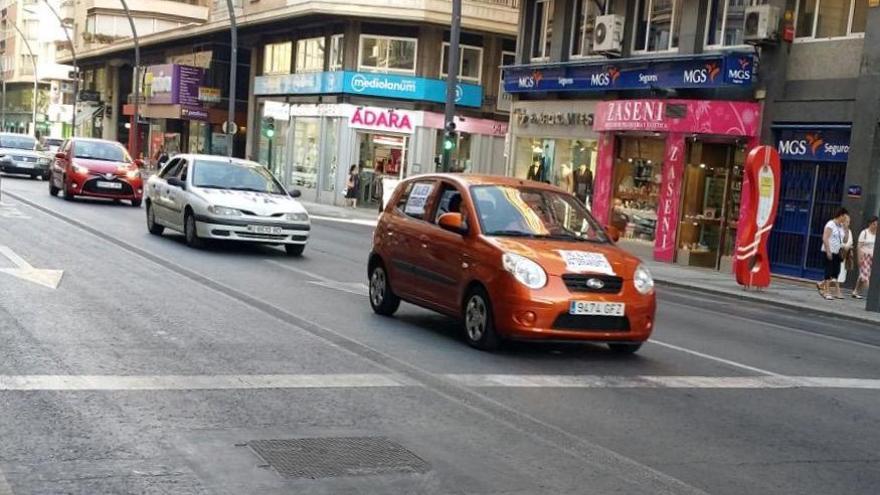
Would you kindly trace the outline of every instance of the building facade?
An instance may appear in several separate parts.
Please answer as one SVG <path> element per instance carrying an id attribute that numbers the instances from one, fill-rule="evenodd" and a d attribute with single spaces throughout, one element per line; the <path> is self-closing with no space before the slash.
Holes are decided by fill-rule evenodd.
<path id="1" fill-rule="evenodd" d="M 0 9 L 0 69 L 3 81 L 0 103 L 2 107 L 2 130 L 10 132 L 34 134 L 41 136 L 64 136 L 70 132 L 73 107 L 71 67 L 56 63 L 56 53 L 68 42 L 59 21 L 43 1 L 23 0 L 6 0 Z M 36 122 L 34 122 L 33 99 L 35 77 L 37 81 L 37 97 Z M 58 8 L 58 3 L 53 1 L 53 7 Z"/>
<path id="2" fill-rule="evenodd" d="M 876 79 L 876 67 L 858 63 L 871 53 L 867 43 L 880 28 L 880 19 L 867 0 L 836 2 L 778 1 L 759 5 L 737 0 L 527 0 L 521 9 L 520 43 L 515 62 L 504 70 L 504 88 L 514 95 L 508 174 L 557 183 L 581 197 L 598 218 L 621 229 L 625 244 L 639 254 L 662 261 L 729 270 L 737 239 L 742 166 L 749 149 L 760 143 L 777 145 L 783 158 L 782 202 L 771 239 L 771 258 L 774 272 L 808 277 L 816 275 L 822 226 L 833 208 L 845 203 L 862 212 L 874 189 L 870 164 L 853 164 L 856 152 L 849 136 L 857 136 L 854 109 L 877 107 L 875 94 L 865 95 L 864 107 L 857 102 Z M 879 113 L 866 114 L 873 139 Z M 812 142 L 806 157 L 801 150 L 801 142 Z M 877 148 L 866 142 L 865 152 Z"/>

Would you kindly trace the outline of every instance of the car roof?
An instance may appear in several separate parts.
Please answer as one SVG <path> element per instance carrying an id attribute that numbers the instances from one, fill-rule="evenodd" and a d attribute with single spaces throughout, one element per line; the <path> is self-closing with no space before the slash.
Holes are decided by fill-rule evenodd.
<path id="1" fill-rule="evenodd" d="M 0 132 L 0 136 L 15 137 L 24 137 L 33 139 L 37 139 L 35 137 L 29 134 L 25 134 L 9 132 Z"/>
<path id="2" fill-rule="evenodd" d="M 497 175 L 475 174 L 445 173 L 439 173 L 437 174 L 429 174 L 414 176 L 407 179 L 409 181 L 415 180 L 436 179 L 446 180 L 457 184 L 465 188 L 472 186 L 494 185 L 498 186 L 527 187 L 535 189 L 544 189 L 559 192 L 566 192 L 558 187 L 545 183 L 510 177 Z"/>
<path id="3" fill-rule="evenodd" d="M 114 144 L 124 146 L 123 144 L 117 141 L 97 138 L 77 137 L 73 137 L 69 139 L 74 142 L 84 142 L 105 143 Z"/>
<path id="4" fill-rule="evenodd" d="M 202 160 L 217 162 L 226 162 L 235 165 L 258 166 L 263 166 L 257 162 L 240 158 L 230 157 L 220 155 L 198 154 L 183 153 L 174 155 L 171 159 L 183 158 L 189 161 Z"/>

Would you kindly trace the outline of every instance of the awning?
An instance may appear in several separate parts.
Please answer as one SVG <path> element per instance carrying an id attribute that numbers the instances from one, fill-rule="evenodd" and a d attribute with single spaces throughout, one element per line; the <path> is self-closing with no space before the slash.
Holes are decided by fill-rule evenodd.
<path id="1" fill-rule="evenodd" d="M 103 105 L 99 106 L 92 106 L 81 108 L 77 111 L 76 118 L 76 125 L 82 125 L 85 121 L 92 120 L 99 112 L 103 113 L 104 107 Z"/>

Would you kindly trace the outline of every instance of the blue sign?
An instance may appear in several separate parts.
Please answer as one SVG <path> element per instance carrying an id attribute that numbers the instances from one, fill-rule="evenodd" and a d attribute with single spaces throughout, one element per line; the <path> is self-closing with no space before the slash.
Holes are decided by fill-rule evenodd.
<path id="1" fill-rule="evenodd" d="M 849 185 L 847 188 L 847 195 L 852 198 L 861 198 L 862 194 L 862 187 L 859 185 Z"/>
<path id="2" fill-rule="evenodd" d="M 255 78 L 254 95 L 324 94 L 342 93 L 398 99 L 426 101 L 440 103 L 445 103 L 446 81 L 418 77 L 387 74 L 341 71 L 305 74 L 291 74 L 262 76 Z M 482 86 L 472 84 L 460 83 L 457 87 L 456 103 L 461 106 L 478 107 L 482 106 Z"/>
<path id="3" fill-rule="evenodd" d="M 848 160 L 850 134 L 849 130 L 837 129 L 782 129 L 777 131 L 777 149 L 782 160 L 818 161 L 823 162 L 844 162 Z"/>
<path id="4" fill-rule="evenodd" d="M 737 86 L 750 87 L 756 78 L 755 62 L 753 54 L 729 54 L 716 56 L 676 60 L 666 60 L 634 59 L 613 61 L 591 62 L 546 68 L 520 68 L 504 70 L 504 90 L 509 93 L 560 91 L 590 91 L 633 90 L 659 88 L 681 89 L 690 88 L 713 88 Z"/>

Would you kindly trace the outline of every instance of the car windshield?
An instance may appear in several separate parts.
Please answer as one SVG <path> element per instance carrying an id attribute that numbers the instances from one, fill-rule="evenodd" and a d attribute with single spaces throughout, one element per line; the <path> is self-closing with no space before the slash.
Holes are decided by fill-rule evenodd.
<path id="1" fill-rule="evenodd" d="M 573 195 L 538 188 L 505 186 L 473 186 L 472 192 L 481 226 L 484 235 L 493 236 L 530 237 L 605 243 L 608 239 L 603 230 L 582 204 Z"/>
<path id="2" fill-rule="evenodd" d="M 106 161 L 123 162 L 130 162 L 131 160 L 126 150 L 122 146 L 117 143 L 90 141 L 78 141 L 74 143 L 74 156 L 78 158 L 82 158 Z"/>
<path id="3" fill-rule="evenodd" d="M 197 187 L 247 191 L 275 194 L 288 195 L 281 185 L 265 167 L 256 164 L 252 165 L 233 163 L 221 161 L 200 160 L 195 162 L 193 173 L 193 185 Z"/>
<path id="4" fill-rule="evenodd" d="M 35 150 L 36 146 L 36 139 L 28 136 L 10 136 L 0 136 L 0 148 L 30 150 Z"/>

